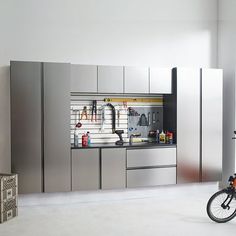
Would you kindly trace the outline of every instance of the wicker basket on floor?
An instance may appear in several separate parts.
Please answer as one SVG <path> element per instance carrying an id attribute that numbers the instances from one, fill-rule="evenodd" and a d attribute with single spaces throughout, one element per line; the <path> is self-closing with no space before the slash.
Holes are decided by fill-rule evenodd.
<path id="1" fill-rule="evenodd" d="M 17 216 L 18 212 L 17 204 L 18 196 L 18 182 L 17 175 L 15 174 L 0 174 L 0 223 L 2 223 L 13 218 L 13 217 Z"/>

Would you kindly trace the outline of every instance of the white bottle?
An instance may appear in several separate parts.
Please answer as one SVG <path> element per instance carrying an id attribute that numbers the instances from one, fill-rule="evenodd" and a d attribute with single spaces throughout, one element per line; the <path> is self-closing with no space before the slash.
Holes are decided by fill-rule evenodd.
<path id="1" fill-rule="evenodd" d="M 76 146 L 76 148 L 79 144 L 79 129 L 76 127 L 74 131 L 74 146 Z"/>

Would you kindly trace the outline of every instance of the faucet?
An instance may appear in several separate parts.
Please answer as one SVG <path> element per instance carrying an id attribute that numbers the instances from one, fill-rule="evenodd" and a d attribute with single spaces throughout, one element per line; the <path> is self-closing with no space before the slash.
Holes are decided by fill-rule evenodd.
<path id="1" fill-rule="evenodd" d="M 132 145 L 133 143 L 133 139 L 134 137 L 138 137 L 141 136 L 141 133 L 137 133 L 135 134 L 131 134 L 129 140 L 129 144 Z"/>

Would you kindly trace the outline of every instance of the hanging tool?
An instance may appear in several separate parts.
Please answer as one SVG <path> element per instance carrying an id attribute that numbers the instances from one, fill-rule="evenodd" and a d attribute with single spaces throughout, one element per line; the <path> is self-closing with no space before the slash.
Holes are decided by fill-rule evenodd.
<path id="1" fill-rule="evenodd" d="M 155 124 L 156 122 L 156 113 L 154 111 L 152 114 L 152 124 Z"/>
<path id="2" fill-rule="evenodd" d="M 94 119 L 97 123 L 97 102 L 98 101 L 94 100 L 92 102 L 92 108 L 91 121 L 94 121 Z"/>
<path id="3" fill-rule="evenodd" d="M 75 127 L 79 128 L 83 125 L 82 124 L 80 121 L 80 110 L 78 109 L 74 109 L 72 106 L 72 111 L 75 112 Z"/>
<path id="4" fill-rule="evenodd" d="M 143 113 L 140 118 L 137 125 L 142 126 L 148 126 L 148 120 L 145 114 Z"/>
<path id="5" fill-rule="evenodd" d="M 76 123 L 75 127 L 79 128 L 82 127 L 82 123 L 80 121 L 80 110 L 76 110 Z"/>
<path id="6" fill-rule="evenodd" d="M 81 119 L 82 121 L 84 116 L 87 121 L 88 119 L 87 106 L 84 106 L 82 112 L 81 117 Z"/>
<path id="7" fill-rule="evenodd" d="M 134 108 L 130 107 L 128 109 L 128 116 L 140 116 L 140 115 Z"/>
<path id="8" fill-rule="evenodd" d="M 106 106 L 111 107 L 112 111 L 112 133 L 115 133 L 115 128 L 116 124 L 115 126 L 116 121 L 115 123 L 116 115 L 115 107 L 111 104 L 111 103 L 107 103 Z"/>
<path id="9" fill-rule="evenodd" d="M 101 126 L 100 131 L 103 132 L 104 131 L 105 119 L 105 109 L 106 105 L 102 105 L 101 108 Z"/>
<path id="10" fill-rule="evenodd" d="M 120 125 L 120 111 L 121 113 L 120 105 L 118 105 L 116 106 L 117 116 L 117 127 L 121 126 Z"/>
<path id="11" fill-rule="evenodd" d="M 151 116 L 150 112 L 148 112 L 148 119 L 147 117 L 148 121 L 148 126 L 152 125 L 151 124 L 151 120 L 150 116 Z"/>
<path id="12" fill-rule="evenodd" d="M 118 108 L 117 115 L 117 125 L 119 128 L 120 124 L 120 110 Z"/>

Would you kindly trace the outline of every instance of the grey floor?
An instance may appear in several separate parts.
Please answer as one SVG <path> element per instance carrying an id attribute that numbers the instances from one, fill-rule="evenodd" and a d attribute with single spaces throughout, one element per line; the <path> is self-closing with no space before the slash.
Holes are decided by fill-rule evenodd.
<path id="1" fill-rule="evenodd" d="M 213 222 L 207 217 L 205 208 L 208 199 L 217 189 L 217 183 L 200 184 L 162 187 L 111 191 L 81 192 L 22 195 L 19 198 L 19 216 L 5 223 L 0 225 L 0 236 L 33 236 L 59 236 L 63 235 L 68 236 L 74 235 L 79 236 L 111 236 L 115 235 L 120 236 L 133 235 L 137 236 L 160 235 L 168 236 L 169 235 L 196 235 L 200 236 L 209 235 L 234 235 L 236 231 L 236 219 L 224 224 L 218 224 Z"/>

